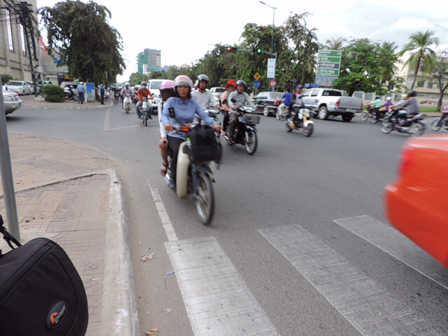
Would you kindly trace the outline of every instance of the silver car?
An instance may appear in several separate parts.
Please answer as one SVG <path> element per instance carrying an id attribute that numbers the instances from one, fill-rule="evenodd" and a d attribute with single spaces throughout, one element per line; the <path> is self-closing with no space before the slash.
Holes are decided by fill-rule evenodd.
<path id="1" fill-rule="evenodd" d="M 22 107 L 22 101 L 16 93 L 7 91 L 3 91 L 3 98 L 5 109 L 5 114 L 7 115 Z"/>

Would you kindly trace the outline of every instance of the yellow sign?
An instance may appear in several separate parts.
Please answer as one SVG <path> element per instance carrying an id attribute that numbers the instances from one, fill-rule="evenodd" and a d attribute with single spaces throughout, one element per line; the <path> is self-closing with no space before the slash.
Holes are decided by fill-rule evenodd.
<path id="1" fill-rule="evenodd" d="M 256 73 L 254 76 L 254 78 L 258 81 L 261 77 L 259 73 Z"/>

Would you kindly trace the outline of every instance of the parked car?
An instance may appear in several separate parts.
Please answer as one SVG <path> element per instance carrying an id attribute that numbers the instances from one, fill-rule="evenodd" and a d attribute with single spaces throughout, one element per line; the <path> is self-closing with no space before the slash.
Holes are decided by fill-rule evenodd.
<path id="1" fill-rule="evenodd" d="M 401 163 L 397 180 L 385 188 L 385 195 L 386 215 L 391 224 L 447 268 L 448 266 L 448 142 L 448 135 L 432 135 L 409 139 L 403 149 Z"/>
<path id="2" fill-rule="evenodd" d="M 34 94 L 35 90 L 35 88 L 33 82 L 26 82 L 26 83 L 30 90 L 30 94 Z"/>
<path id="3" fill-rule="evenodd" d="M 283 92 L 277 92 L 269 91 L 267 92 L 261 92 L 256 95 L 253 99 L 255 106 L 255 112 L 262 112 L 265 117 L 271 114 L 275 115 L 278 107 L 281 103 L 281 99 L 284 94 Z"/>
<path id="4" fill-rule="evenodd" d="M 361 98 L 353 97 L 343 96 L 341 91 L 333 89 L 321 89 L 317 88 L 308 90 L 303 94 L 302 101 L 307 107 L 317 113 L 319 119 L 324 120 L 328 119 L 329 116 L 342 116 L 343 121 L 348 122 L 352 120 L 356 113 L 362 112 L 363 101 Z"/>
<path id="5" fill-rule="evenodd" d="M 69 87 L 72 86 L 72 90 L 76 96 L 77 94 L 78 96 L 78 92 L 77 87 L 79 84 L 79 82 L 62 82 L 59 86 L 63 88 L 66 95 L 67 96 L 69 91 Z"/>
<path id="6" fill-rule="evenodd" d="M 218 103 L 221 99 L 221 94 L 227 90 L 223 87 L 213 87 L 209 90 L 212 92 Z"/>
<path id="7" fill-rule="evenodd" d="M 18 93 L 16 94 L 22 95 L 31 94 L 31 90 L 29 85 L 24 81 L 11 81 L 7 83 L 8 91 L 12 91 Z"/>
<path id="8" fill-rule="evenodd" d="M 17 93 L 9 91 L 3 91 L 3 98 L 5 110 L 5 114 L 7 115 L 22 107 L 22 101 L 19 97 Z"/>

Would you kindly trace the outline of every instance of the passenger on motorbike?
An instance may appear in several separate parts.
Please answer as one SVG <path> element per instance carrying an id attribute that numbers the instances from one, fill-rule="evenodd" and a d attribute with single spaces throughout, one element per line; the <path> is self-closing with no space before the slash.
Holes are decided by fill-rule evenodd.
<path id="1" fill-rule="evenodd" d="M 302 108 L 300 107 L 303 107 L 303 103 L 301 99 L 303 95 L 302 94 L 303 87 L 301 85 L 297 85 L 296 88 L 296 90 L 294 94 L 294 102 L 290 105 L 292 105 L 291 111 L 294 107 Z M 299 114 L 300 113 L 296 112 L 293 118 L 293 122 L 292 127 L 295 128 L 295 123 L 298 119 L 299 118 Z"/>
<path id="2" fill-rule="evenodd" d="M 405 123 L 407 118 L 407 116 L 413 116 L 419 114 L 419 110 L 418 103 L 417 98 L 416 100 L 417 93 L 415 90 L 411 90 L 406 94 L 407 98 L 408 99 L 402 100 L 391 108 L 397 112 L 392 113 L 394 114 L 390 117 L 392 117 L 397 114 L 399 110 L 405 109 L 406 111 L 406 116 L 403 116 L 403 118 L 401 124 Z"/>
<path id="3" fill-rule="evenodd" d="M 195 99 L 204 110 L 210 106 L 212 106 L 220 110 L 222 108 L 221 107 L 214 96 L 213 93 L 208 90 L 207 87 L 209 80 L 208 76 L 204 74 L 202 74 L 198 76 L 198 89 L 191 92 L 191 95 L 193 99 Z"/>
<path id="4" fill-rule="evenodd" d="M 238 80 L 236 84 L 237 84 L 237 90 L 231 93 L 228 99 L 229 100 L 230 108 L 229 127 L 229 131 L 228 140 L 229 144 L 233 144 L 233 135 L 236 127 L 238 123 L 238 115 L 237 108 L 240 106 L 254 106 L 248 94 L 244 91 L 246 88 L 246 83 L 242 80 Z M 232 102 L 232 98 L 236 100 L 236 102 Z"/>
<path id="5" fill-rule="evenodd" d="M 153 99 L 153 95 L 151 94 L 150 90 L 146 88 L 146 81 L 142 81 L 141 86 L 141 87 L 137 92 L 138 98 L 139 96 L 139 101 L 136 106 L 136 109 L 138 117 L 140 120 L 142 117 L 142 112 L 141 114 L 140 108 L 143 104 L 143 98 L 145 97 L 151 99 Z M 153 119 L 152 118 L 153 107 L 149 104 L 148 103 L 149 112 L 148 110 L 148 115 L 149 119 Z"/>
<path id="6" fill-rule="evenodd" d="M 170 179 L 170 188 L 175 189 L 176 174 L 178 154 L 179 148 L 181 143 L 186 140 L 186 133 L 179 131 L 173 132 L 174 127 L 191 124 L 194 120 L 197 113 L 201 119 L 214 128 L 216 132 L 221 132 L 221 127 L 215 123 L 201 107 L 196 100 L 192 99 L 191 93 L 193 86 L 192 80 L 188 76 L 180 75 L 174 79 L 174 97 L 170 98 L 164 105 L 162 116 L 162 122 L 167 132 L 172 132 L 167 135 L 169 149 L 171 150 L 173 154 L 171 162 L 171 167 L 172 179 Z"/>
<path id="7" fill-rule="evenodd" d="M 126 109 L 126 104 L 129 103 L 129 107 L 131 110 L 132 100 L 131 102 L 131 97 L 133 94 L 132 88 L 131 90 L 127 81 L 125 84 L 125 87 L 122 89 L 121 94 L 123 96 L 123 100 L 122 109 Z"/>
<path id="8" fill-rule="evenodd" d="M 285 91 L 284 95 L 282 97 L 282 103 L 279 107 L 280 115 L 283 114 L 283 110 L 281 109 L 285 108 L 285 112 L 287 116 L 289 114 L 289 110 L 291 103 L 292 98 L 292 94 L 290 92 L 289 88 L 286 88 Z"/>
<path id="9" fill-rule="evenodd" d="M 380 108 L 385 108 L 385 112 L 389 112 L 390 107 L 394 104 L 391 101 L 391 97 L 387 97 L 386 99 L 386 103 L 380 106 Z"/>
<path id="10" fill-rule="evenodd" d="M 160 127 L 160 132 L 161 138 L 159 142 L 159 147 L 161 152 L 161 156 L 163 161 L 162 166 L 160 170 L 161 175 L 164 176 L 166 175 L 168 167 L 168 145 L 167 134 L 164 126 L 161 120 L 162 118 L 162 113 L 165 103 L 169 98 L 174 97 L 174 82 L 170 80 L 166 80 L 162 82 L 160 88 L 160 92 L 162 99 L 158 106 L 158 111 L 161 111 L 158 115 Z"/>
<path id="11" fill-rule="evenodd" d="M 229 116 L 230 107 L 228 98 L 230 94 L 236 90 L 236 85 L 237 87 L 235 80 L 229 80 L 225 88 L 226 90 L 221 96 L 221 101 L 223 113 L 223 128 L 222 135 L 226 135 L 227 125 L 228 124 L 230 115 Z"/>

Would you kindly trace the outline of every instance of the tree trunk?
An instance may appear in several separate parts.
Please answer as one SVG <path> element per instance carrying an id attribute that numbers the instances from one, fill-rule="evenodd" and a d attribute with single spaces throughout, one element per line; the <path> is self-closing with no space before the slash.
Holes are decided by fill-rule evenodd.
<path id="1" fill-rule="evenodd" d="M 350 88 L 348 95 L 349 96 L 351 97 L 354 93 L 355 92 L 355 88 Z"/>
<path id="2" fill-rule="evenodd" d="M 418 60 L 416 68 L 414 75 L 414 78 L 411 88 L 412 91 L 414 88 L 417 77 L 417 74 L 419 69 L 421 58 L 420 56 L 418 59 Z"/>

